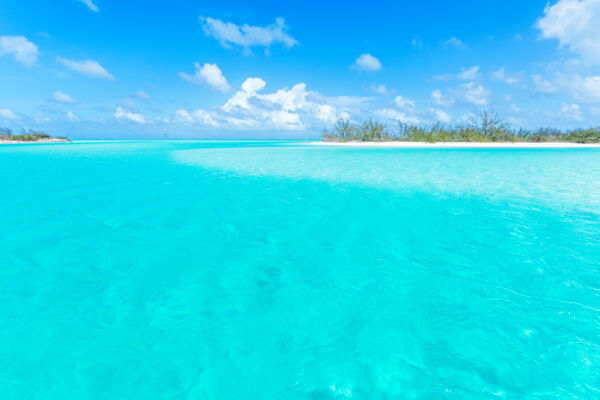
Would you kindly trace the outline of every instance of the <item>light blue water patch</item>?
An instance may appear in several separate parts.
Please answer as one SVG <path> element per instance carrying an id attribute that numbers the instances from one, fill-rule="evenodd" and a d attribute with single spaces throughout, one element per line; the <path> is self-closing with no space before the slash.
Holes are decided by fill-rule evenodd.
<path id="1" fill-rule="evenodd" d="M 600 395 L 600 150 L 427 150 L 322 148 L 287 142 L 125 141 L 0 147 L 0 184 L 3 212 L 0 222 L 0 394 L 6 399 L 197 399 L 490 399 L 597 399 Z"/>
<path id="2" fill-rule="evenodd" d="M 218 148 L 181 150 L 173 153 L 176 159 L 189 164 L 247 175 L 319 180 L 334 184 L 356 184 L 400 191 L 420 190 L 435 193 L 474 194 L 509 199 L 517 197 L 524 200 L 565 202 L 598 212 L 600 204 L 600 181 L 592 178 L 599 176 L 598 149 L 437 149 L 317 148 L 309 146 L 289 146 L 285 148 L 253 147 L 241 149 Z M 561 169 L 568 169 L 570 173 L 566 174 Z"/>

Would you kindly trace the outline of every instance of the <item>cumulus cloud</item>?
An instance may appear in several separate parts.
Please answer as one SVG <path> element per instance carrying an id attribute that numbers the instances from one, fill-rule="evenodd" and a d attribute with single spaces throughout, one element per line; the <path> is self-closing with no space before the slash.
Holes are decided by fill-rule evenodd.
<path id="1" fill-rule="evenodd" d="M 385 85 L 381 84 L 382 85 L 371 85 L 370 90 L 375 93 L 382 95 L 388 95 L 393 93 L 396 91 L 388 89 Z"/>
<path id="2" fill-rule="evenodd" d="M 64 104 L 73 104 L 77 102 L 73 97 L 59 90 L 60 91 L 55 91 L 52 95 L 52 100 Z"/>
<path id="3" fill-rule="evenodd" d="M 464 67 L 461 68 L 461 72 L 457 73 L 450 73 L 433 76 L 433 79 L 447 81 L 452 79 L 469 80 L 476 80 L 481 77 L 480 68 L 479 66 L 474 66 L 468 69 Z"/>
<path id="4" fill-rule="evenodd" d="M 539 75 L 532 75 L 533 87 L 535 91 L 545 94 L 550 94 L 561 93 L 570 95 L 579 100 L 588 103 L 596 103 L 600 102 L 600 75 L 583 76 L 575 74 L 565 73 L 559 73 L 547 79 Z"/>
<path id="5" fill-rule="evenodd" d="M 180 123 L 208 127 L 214 127 L 218 126 L 224 129 L 258 129 L 299 130 L 317 127 L 321 129 L 332 124 L 339 118 L 349 118 L 348 105 L 352 103 L 348 98 L 327 98 L 316 92 L 307 90 L 305 83 L 299 83 L 289 88 L 283 88 L 271 93 L 262 93 L 267 84 L 262 78 L 252 77 L 245 80 L 239 89 L 227 100 L 223 106 L 213 109 L 192 111 L 183 109 L 176 111 L 175 120 Z"/>
<path id="6" fill-rule="evenodd" d="M 149 102 L 151 98 L 150 97 L 144 90 L 140 90 L 135 93 L 135 97 L 136 97 L 141 100 L 147 102 Z"/>
<path id="7" fill-rule="evenodd" d="M 94 0 L 76 0 L 84 4 L 92 11 L 97 12 L 95 13 L 99 12 L 99 9 L 93 1 Z"/>
<path id="8" fill-rule="evenodd" d="M 175 116 L 178 121 L 190 124 L 194 123 L 194 119 L 191 115 L 190 113 L 183 109 L 179 109 L 181 110 L 177 110 Z"/>
<path id="9" fill-rule="evenodd" d="M 560 46 L 566 48 L 570 51 L 580 56 L 585 60 L 595 64 L 600 63 L 600 32 L 596 22 L 600 20 L 600 0 L 561 0 L 552 5 L 549 4 L 545 7 L 544 14 L 536 23 L 536 27 L 540 30 L 542 38 L 551 39 L 558 39 Z"/>
<path id="10" fill-rule="evenodd" d="M 15 120 L 19 119 L 19 116 L 14 113 L 9 109 L 5 108 L 0 108 L 0 117 L 1 119 L 10 120 Z"/>
<path id="11" fill-rule="evenodd" d="M 466 84 L 460 85 L 459 89 L 459 93 L 461 93 L 465 101 L 478 106 L 485 106 L 489 104 L 489 98 L 490 92 L 484 87 L 480 84 L 476 84 L 475 82 L 470 82 Z"/>
<path id="12" fill-rule="evenodd" d="M 538 92 L 546 94 L 557 93 L 558 89 L 555 84 L 554 84 L 548 80 L 544 79 L 540 74 L 536 74 L 531 77 L 535 88 Z"/>
<path id="13" fill-rule="evenodd" d="M 435 116 L 435 118 L 439 121 L 444 123 L 448 123 L 451 122 L 452 118 L 449 114 L 442 110 L 436 109 L 431 109 L 431 111 Z"/>
<path id="14" fill-rule="evenodd" d="M 116 112 L 115 110 L 114 116 L 117 120 L 128 121 L 140 124 L 144 124 L 148 122 L 145 117 L 141 114 L 125 110 L 121 107 L 117 107 Z"/>
<path id="15" fill-rule="evenodd" d="M 575 97 L 580 100 L 586 102 L 600 102 L 600 76 L 591 76 L 583 77 L 576 75 L 571 78 L 568 85 L 572 92 Z"/>
<path id="16" fill-rule="evenodd" d="M 265 81 L 259 78 L 249 78 L 241 85 L 241 90 L 235 93 L 226 103 L 222 108 L 223 111 L 240 115 L 244 115 L 246 121 L 251 121 L 251 125 L 260 121 L 264 121 L 275 127 L 283 129 L 301 129 L 304 127 L 299 118 L 298 111 L 303 111 L 312 104 L 307 99 L 309 92 L 306 91 L 306 85 L 303 83 L 296 84 L 290 89 L 281 89 L 274 93 L 268 94 L 258 94 L 266 85 Z M 238 124 L 240 121 L 231 120 Z"/>
<path id="17" fill-rule="evenodd" d="M 571 119 L 578 121 L 582 121 L 583 119 L 582 114 L 580 108 L 578 104 L 568 104 L 563 102 L 560 109 L 560 113 L 564 118 Z"/>
<path id="18" fill-rule="evenodd" d="M 32 42 L 23 36 L 0 36 L 0 55 L 11 54 L 15 60 L 27 66 L 31 66 L 36 63 L 38 55 L 38 47 Z"/>
<path id="19" fill-rule="evenodd" d="M 199 63 L 195 63 L 195 72 L 193 76 L 182 72 L 179 73 L 181 77 L 189 82 L 197 84 L 206 84 L 216 91 L 226 92 L 230 90 L 230 87 L 226 79 L 223 75 L 219 67 L 215 64 L 210 64 L 206 63 L 201 67 Z"/>
<path id="20" fill-rule="evenodd" d="M 517 76 L 507 74 L 504 67 L 502 67 L 497 70 L 492 72 L 492 78 L 498 80 L 503 81 L 508 84 L 511 85 L 517 84 L 521 81 L 520 80 Z"/>
<path id="21" fill-rule="evenodd" d="M 353 68 L 360 70 L 367 71 L 377 71 L 381 69 L 382 65 L 380 61 L 375 57 L 366 53 L 361 55 L 356 59 L 354 65 L 353 63 Z"/>
<path id="22" fill-rule="evenodd" d="M 196 123 L 216 127 L 220 124 L 216 122 L 210 114 L 209 112 L 202 110 L 197 110 L 191 113 L 183 109 L 181 109 L 176 111 L 176 120 L 188 124 L 192 124 Z"/>
<path id="23" fill-rule="evenodd" d="M 394 109 L 388 108 L 384 108 L 386 109 L 377 110 L 373 113 L 386 122 L 397 122 L 415 124 L 419 123 L 421 121 L 417 117 L 413 116 L 409 116 L 404 113 Z"/>
<path id="24" fill-rule="evenodd" d="M 454 47 L 459 49 L 463 49 L 466 48 L 466 45 L 459 39 L 455 37 L 452 37 L 442 43 L 444 45 L 450 47 Z"/>
<path id="25" fill-rule="evenodd" d="M 397 96 L 395 99 L 395 104 L 400 108 L 414 108 L 416 103 L 412 100 L 401 96 Z"/>
<path id="26" fill-rule="evenodd" d="M 431 96 L 435 104 L 442 106 L 449 106 L 453 104 L 454 100 L 450 98 L 445 97 L 439 89 L 436 89 L 432 91 Z"/>
<path id="27" fill-rule="evenodd" d="M 480 72 L 480 67 L 478 66 L 474 66 L 468 69 L 463 68 L 461 72 L 457 75 L 458 78 L 462 80 L 474 80 L 479 79 L 481 75 Z"/>
<path id="28" fill-rule="evenodd" d="M 90 60 L 77 61 L 73 60 L 66 59 L 61 57 L 57 57 L 56 60 L 59 63 L 63 65 L 67 68 L 84 76 L 91 78 L 96 78 L 110 80 L 115 80 L 114 76 L 110 73 L 96 61 Z"/>
<path id="29" fill-rule="evenodd" d="M 280 43 L 287 47 L 292 47 L 300 43 L 288 34 L 288 29 L 283 18 L 277 18 L 273 24 L 262 27 L 245 24 L 241 26 L 235 24 L 231 22 L 225 22 L 221 20 L 208 17 L 199 17 L 203 26 L 205 34 L 214 38 L 224 47 L 229 48 L 233 45 L 237 45 L 247 49 L 255 46 L 259 46 L 268 48 L 273 44 Z"/>
<path id="30" fill-rule="evenodd" d="M 71 122 L 78 122 L 80 121 L 79 117 L 76 116 L 72 111 L 68 111 L 66 115 L 66 119 Z"/>

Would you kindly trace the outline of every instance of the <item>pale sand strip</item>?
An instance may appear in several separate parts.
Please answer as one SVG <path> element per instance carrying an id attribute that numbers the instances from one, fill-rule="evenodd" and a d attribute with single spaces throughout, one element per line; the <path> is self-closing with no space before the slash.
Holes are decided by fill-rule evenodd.
<path id="1" fill-rule="evenodd" d="M 594 144 L 585 144 L 558 142 L 546 142 L 542 143 L 526 142 L 519 142 L 515 143 L 509 142 L 440 142 L 433 143 L 423 142 L 404 142 L 400 141 L 388 142 L 361 142 L 357 141 L 347 142 L 330 142 L 316 141 L 307 143 L 311 145 L 324 146 L 359 147 L 394 148 L 600 148 L 600 143 Z"/>
<path id="2" fill-rule="evenodd" d="M 66 139 L 50 138 L 51 139 L 42 139 L 34 141 L 30 141 L 8 140 L 0 140 L 0 144 L 25 144 L 46 143 L 65 143 L 70 142 L 70 141 Z"/>

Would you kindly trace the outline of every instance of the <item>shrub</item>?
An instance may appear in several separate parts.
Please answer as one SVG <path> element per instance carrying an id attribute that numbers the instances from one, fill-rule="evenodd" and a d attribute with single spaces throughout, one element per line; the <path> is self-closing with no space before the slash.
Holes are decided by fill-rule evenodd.
<path id="1" fill-rule="evenodd" d="M 324 140 L 331 141 L 388 141 L 395 140 L 417 142 L 543 142 L 561 141 L 580 143 L 600 143 L 600 128 L 575 129 L 564 131 L 554 128 L 540 128 L 536 130 L 512 129 L 506 121 L 495 113 L 484 111 L 466 125 L 448 126 L 439 122 L 430 126 L 425 126 L 399 122 L 397 134 L 390 134 L 384 125 L 370 119 L 362 125 L 356 125 L 347 120 L 338 120 L 332 131 L 323 133 Z"/>

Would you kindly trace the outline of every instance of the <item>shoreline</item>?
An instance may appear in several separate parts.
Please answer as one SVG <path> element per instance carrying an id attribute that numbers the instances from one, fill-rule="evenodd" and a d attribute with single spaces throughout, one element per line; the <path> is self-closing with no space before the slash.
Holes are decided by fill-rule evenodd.
<path id="1" fill-rule="evenodd" d="M 26 144 L 47 143 L 66 143 L 71 142 L 70 140 L 66 139 L 50 138 L 52 139 L 42 139 L 33 141 L 13 140 L 0 140 L 0 144 Z"/>
<path id="2" fill-rule="evenodd" d="M 321 146 L 359 147 L 390 148 L 600 148 L 600 143 L 587 144 L 583 144 L 567 142 L 436 142 L 432 143 L 426 142 L 405 142 L 401 141 L 381 142 L 361 142 L 357 141 L 343 142 L 312 141 L 307 143 L 308 145 Z"/>

